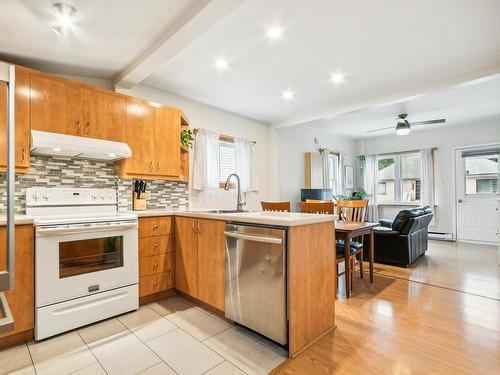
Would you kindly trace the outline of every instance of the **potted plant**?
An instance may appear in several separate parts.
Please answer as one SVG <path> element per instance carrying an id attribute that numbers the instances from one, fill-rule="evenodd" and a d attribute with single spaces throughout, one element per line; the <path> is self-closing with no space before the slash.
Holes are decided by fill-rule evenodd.
<path id="1" fill-rule="evenodd" d="M 187 149 L 192 148 L 193 143 L 194 139 L 192 131 L 189 129 L 183 129 L 180 134 L 180 139 L 181 147 L 187 150 Z"/>
<path id="2" fill-rule="evenodd" d="M 338 201 L 342 201 L 349 200 L 349 201 L 356 200 L 368 200 L 369 197 L 365 190 L 361 188 L 357 188 L 353 191 L 352 195 L 345 195 L 337 194 L 339 195 L 334 195 L 334 200 Z"/>

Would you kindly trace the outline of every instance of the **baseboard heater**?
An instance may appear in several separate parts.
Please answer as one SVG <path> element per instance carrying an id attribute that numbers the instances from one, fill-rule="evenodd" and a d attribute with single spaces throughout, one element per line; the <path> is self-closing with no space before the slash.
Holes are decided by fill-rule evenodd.
<path id="1" fill-rule="evenodd" d="M 452 241 L 453 241 L 453 236 L 451 233 L 437 232 L 428 232 L 428 238 L 433 240 Z"/>

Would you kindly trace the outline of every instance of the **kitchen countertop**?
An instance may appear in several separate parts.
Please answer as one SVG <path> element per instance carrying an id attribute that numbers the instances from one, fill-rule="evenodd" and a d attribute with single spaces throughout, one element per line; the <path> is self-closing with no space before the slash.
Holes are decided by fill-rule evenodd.
<path id="1" fill-rule="evenodd" d="M 188 210 L 186 209 L 151 209 L 153 210 L 135 211 L 131 211 L 141 217 L 165 216 L 170 215 L 227 221 L 232 221 L 257 224 L 284 226 L 295 226 L 313 224 L 325 222 L 332 222 L 337 219 L 337 215 L 315 214 L 311 214 L 291 212 L 280 212 L 262 211 L 231 213 L 221 213 L 207 212 L 207 210 L 197 209 Z"/>
<path id="2" fill-rule="evenodd" d="M 18 225 L 23 225 L 32 224 L 34 223 L 34 219 L 31 217 L 26 215 L 20 214 L 22 215 L 16 214 L 15 217 L 15 224 Z M 0 226 L 2 226 L 6 225 L 7 219 L 6 221 L 6 216 L 0 215 Z"/>

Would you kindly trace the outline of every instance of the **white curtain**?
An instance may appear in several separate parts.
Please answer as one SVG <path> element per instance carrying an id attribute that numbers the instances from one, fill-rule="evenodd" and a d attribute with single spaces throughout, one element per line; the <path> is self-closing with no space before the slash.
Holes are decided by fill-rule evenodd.
<path id="1" fill-rule="evenodd" d="M 369 197 L 369 203 L 367 213 L 367 221 L 378 222 L 379 218 L 378 211 L 378 201 L 377 197 L 378 183 L 378 164 L 376 155 L 367 155 L 366 158 L 364 171 L 363 178 L 363 187 Z"/>
<path id="2" fill-rule="evenodd" d="M 250 140 L 243 138 L 235 138 L 235 166 L 236 172 L 240 178 L 241 188 L 241 192 L 253 192 L 258 190 L 255 151 L 255 144 Z"/>
<path id="3" fill-rule="evenodd" d="M 330 187 L 330 162 L 329 158 L 330 154 L 330 150 L 328 149 L 321 149 L 322 163 L 323 188 L 325 189 L 329 189 Z"/>
<path id="4" fill-rule="evenodd" d="M 219 177 L 218 173 L 219 169 L 219 156 L 218 147 L 219 135 L 205 129 L 199 129 L 195 136 L 193 170 L 193 178 L 192 187 L 196 190 L 205 190 L 219 187 Z"/>
<path id="5" fill-rule="evenodd" d="M 337 190 L 337 194 L 347 194 L 347 192 L 345 188 L 345 154 L 340 152 L 339 157 L 339 163 L 338 172 L 339 170 L 338 177 Z"/>
<path id="6" fill-rule="evenodd" d="M 420 195 L 421 201 L 421 205 L 426 206 L 430 206 L 433 211 L 435 203 L 434 194 L 434 170 L 432 149 L 428 148 L 420 151 L 421 167 L 421 190 Z M 430 224 L 431 225 L 435 225 L 435 214 Z"/>

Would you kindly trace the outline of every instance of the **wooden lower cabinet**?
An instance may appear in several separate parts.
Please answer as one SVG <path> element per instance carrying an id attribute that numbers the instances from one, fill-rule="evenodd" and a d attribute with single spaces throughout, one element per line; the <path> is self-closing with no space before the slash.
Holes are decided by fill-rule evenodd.
<path id="1" fill-rule="evenodd" d="M 14 330 L 0 334 L 0 348 L 2 345 L 2 339 L 30 330 L 34 329 L 34 229 L 32 225 L 19 225 L 15 227 L 15 282 L 14 289 L 5 293 L 10 309 L 14 319 Z M 6 227 L 0 227 L 0 270 L 6 270 Z"/>
<path id="2" fill-rule="evenodd" d="M 162 292 L 173 287 L 173 271 L 173 233 L 171 230 L 172 217 L 149 217 L 149 218 L 139 218 L 139 297 L 143 297 Z"/>
<path id="3" fill-rule="evenodd" d="M 175 271 L 175 283 L 176 289 L 220 310 L 224 310 L 225 282 L 225 250 L 224 233 L 225 221 L 208 220 L 185 217 L 175 217 L 176 252 Z"/>

